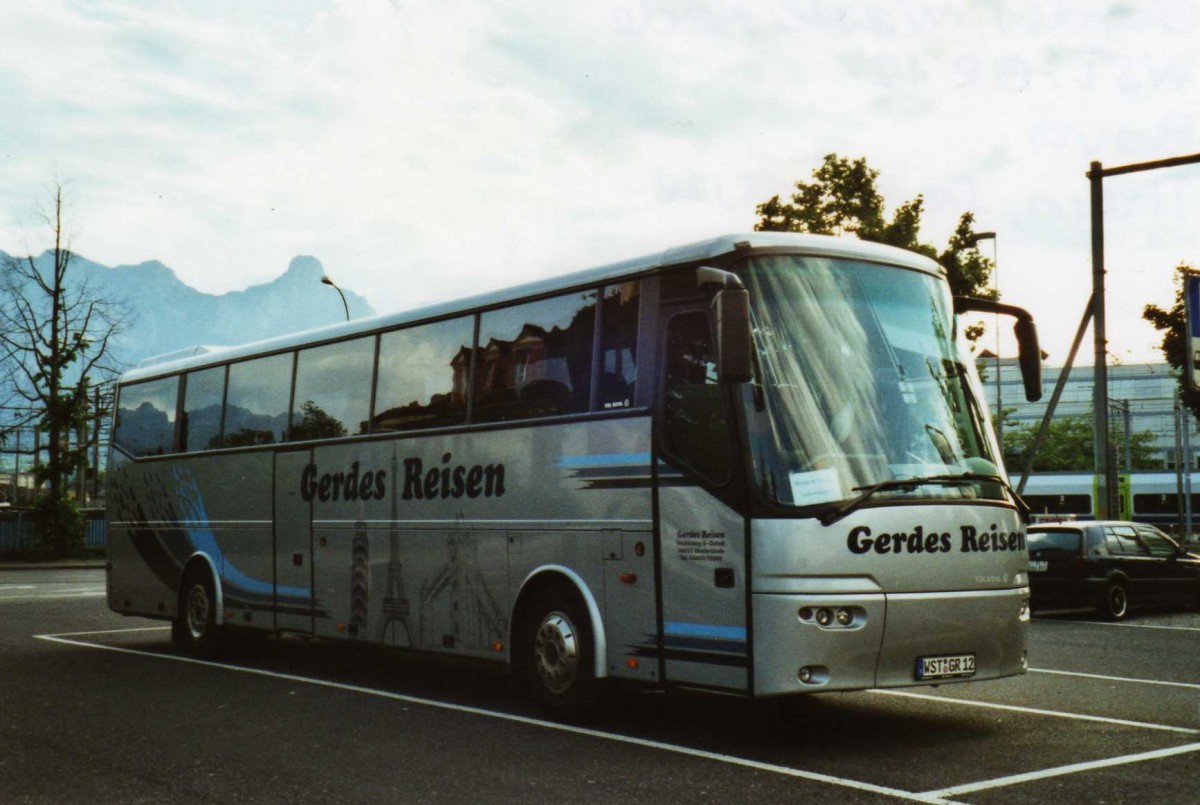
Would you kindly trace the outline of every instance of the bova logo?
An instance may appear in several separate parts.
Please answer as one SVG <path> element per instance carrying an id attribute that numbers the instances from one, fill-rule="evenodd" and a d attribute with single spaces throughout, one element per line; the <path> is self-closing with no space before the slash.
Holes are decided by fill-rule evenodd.
<path id="1" fill-rule="evenodd" d="M 505 464 L 474 465 L 452 464 L 452 454 L 444 453 L 440 465 L 426 469 L 421 459 L 413 457 L 403 459 L 403 484 L 401 498 L 405 500 L 426 500 L 438 498 L 487 498 L 504 496 L 505 490 Z M 300 482 L 300 494 L 305 501 L 367 501 L 383 499 L 387 493 L 388 473 L 385 469 L 362 470 L 360 462 L 354 461 L 348 470 L 321 473 L 317 463 L 310 463 L 303 470 Z"/>

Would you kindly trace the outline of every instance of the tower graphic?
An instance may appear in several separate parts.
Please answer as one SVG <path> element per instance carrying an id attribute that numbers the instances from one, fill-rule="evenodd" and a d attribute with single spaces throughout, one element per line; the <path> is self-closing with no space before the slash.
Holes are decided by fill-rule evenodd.
<path id="1" fill-rule="evenodd" d="M 410 604 L 405 589 L 402 575 L 403 563 L 401 558 L 398 510 L 398 462 L 394 453 L 391 462 L 392 483 L 391 506 L 391 524 L 389 538 L 389 559 L 387 567 L 387 582 L 386 591 L 382 604 L 382 616 L 376 638 L 376 642 L 389 642 L 397 646 L 412 647 L 413 643 L 410 625 Z"/>
<path id="2" fill-rule="evenodd" d="M 482 649 L 497 641 L 504 642 L 507 631 L 507 620 L 490 589 L 480 567 L 478 556 L 479 543 L 474 535 L 462 533 L 448 536 L 446 561 L 435 577 L 421 584 L 419 622 L 422 647 Z"/>

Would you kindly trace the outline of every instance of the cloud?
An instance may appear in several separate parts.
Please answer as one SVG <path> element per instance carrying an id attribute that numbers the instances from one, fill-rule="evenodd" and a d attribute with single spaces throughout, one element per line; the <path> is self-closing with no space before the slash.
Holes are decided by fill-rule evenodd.
<path id="1" fill-rule="evenodd" d="M 1193 66 L 1200 10 L 1180 0 L 1145 8 L 1126 4 L 995 2 L 969 4 L 848 2 L 534 4 L 291 1 L 165 6 L 152 2 L 90 5 L 50 0 L 31 10 L 10 3 L 0 14 L 10 44 L 0 52 L 0 88 L 8 112 L 0 122 L 0 248 L 13 252 L 38 235 L 28 211 L 54 175 L 70 180 L 78 250 L 107 264 L 160 259 L 191 284 L 210 293 L 239 288 L 277 276 L 295 254 L 316 254 L 343 286 L 365 293 L 377 309 L 389 310 L 623 258 L 753 225 L 754 205 L 804 179 L 827 152 L 868 157 L 892 206 L 922 193 L 926 198 L 925 240 L 942 243 L 964 209 L 997 233 L 1005 298 L 1041 302 L 1051 280 L 1062 299 L 1042 317 L 1061 353 L 1088 290 L 1087 162 L 1117 164 L 1188 152 L 1200 127 L 1200 79 Z M 1111 185 L 1113 282 L 1126 264 L 1167 273 L 1180 258 L 1197 259 L 1194 180 L 1181 175 Z M 1160 291 L 1148 273 L 1121 300 Z"/>

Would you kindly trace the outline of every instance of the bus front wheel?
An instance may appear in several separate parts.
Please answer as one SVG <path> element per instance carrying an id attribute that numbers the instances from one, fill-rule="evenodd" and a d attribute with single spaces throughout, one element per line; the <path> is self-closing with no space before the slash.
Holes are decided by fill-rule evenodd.
<path id="1" fill-rule="evenodd" d="M 546 591 L 529 611 L 525 632 L 523 662 L 528 689 L 536 700 L 553 710 L 563 712 L 584 710 L 594 702 L 599 692 L 599 685 L 594 672 L 594 644 L 587 612 L 575 591 L 559 584 Z"/>
<path id="2" fill-rule="evenodd" d="M 216 601 L 213 583 L 208 573 L 201 571 L 192 571 L 187 576 L 181 590 L 178 614 L 172 625 L 172 639 L 197 654 L 208 655 L 215 651 L 218 641 L 218 631 Z"/>

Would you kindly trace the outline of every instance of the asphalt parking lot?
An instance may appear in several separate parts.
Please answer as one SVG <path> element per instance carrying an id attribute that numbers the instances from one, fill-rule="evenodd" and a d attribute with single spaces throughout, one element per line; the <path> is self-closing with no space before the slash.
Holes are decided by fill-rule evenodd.
<path id="1" fill-rule="evenodd" d="M 496 668 L 288 638 L 235 646 L 217 662 L 200 662 L 177 654 L 162 623 L 114 616 L 103 607 L 102 575 L 90 571 L 22 573 L 0 571 L 0 785 L 6 802 L 526 801 L 559 797 L 598 802 L 651 798 L 664 802 L 702 801 L 955 802 L 1194 802 L 1200 787 L 1200 612 L 1137 612 L 1125 623 L 1109 624 L 1077 612 L 1045 613 L 1032 621 L 1029 674 L 1008 680 L 756 702 L 705 695 L 617 691 L 587 723 L 556 722 L 509 696 L 504 676 Z"/>

